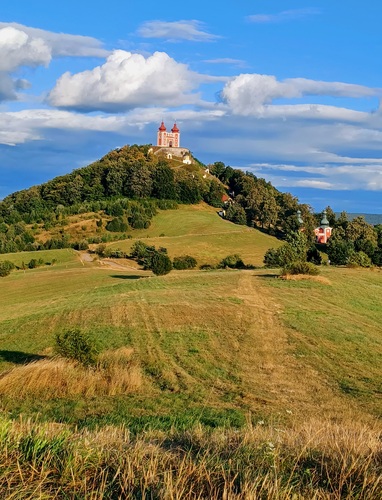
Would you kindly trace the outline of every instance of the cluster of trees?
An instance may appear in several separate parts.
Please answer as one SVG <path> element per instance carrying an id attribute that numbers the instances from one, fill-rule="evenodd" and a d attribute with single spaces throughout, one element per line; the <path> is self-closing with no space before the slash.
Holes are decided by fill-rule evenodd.
<path id="1" fill-rule="evenodd" d="M 173 268 L 179 270 L 192 269 L 196 267 L 197 263 L 196 259 L 191 256 L 186 255 L 175 257 L 172 262 L 167 253 L 167 249 L 163 247 L 156 248 L 152 245 L 148 245 L 142 241 L 138 241 L 133 244 L 129 257 L 137 261 L 145 270 L 150 270 L 157 275 L 164 275 L 169 273 Z"/>
<path id="2" fill-rule="evenodd" d="M 114 218 L 106 223 L 105 229 L 112 232 L 123 232 L 130 228 L 142 229 L 148 227 L 157 207 L 163 209 L 175 208 L 178 203 L 193 204 L 203 200 L 220 208 L 222 196 L 225 192 L 223 184 L 216 179 L 203 176 L 203 170 L 198 165 L 189 165 L 182 168 L 172 169 L 168 161 L 149 152 L 149 146 L 134 146 L 114 150 L 98 161 L 86 167 L 79 169 L 38 186 L 11 194 L 0 202 L 0 253 L 67 247 L 73 244 L 65 234 L 46 243 L 38 242 L 35 233 L 39 225 L 45 230 L 66 226 L 68 216 L 83 213 L 103 211 Z M 103 225 L 101 217 L 97 224 L 101 232 Z"/>
<path id="3" fill-rule="evenodd" d="M 382 266 L 382 225 L 373 226 L 365 221 L 364 217 L 360 216 L 349 221 L 345 212 L 342 212 L 337 220 L 334 213 L 330 213 L 329 221 L 333 228 L 332 235 L 327 244 L 327 253 L 331 263 L 338 265 L 356 265 L 364 267 L 368 267 L 372 265 Z"/>
<path id="4" fill-rule="evenodd" d="M 253 227 L 259 227 L 274 235 L 282 236 L 298 230 L 298 224 L 295 213 L 299 210 L 309 226 L 314 227 L 314 217 L 309 206 L 304 204 L 299 204 L 298 199 L 289 193 L 283 193 L 279 191 L 269 182 L 250 173 L 227 166 L 222 162 L 215 162 L 210 168 L 210 172 L 214 175 L 223 183 L 227 185 L 233 201 L 226 209 L 226 218 L 234 223 L 246 225 Z"/>
<path id="5" fill-rule="evenodd" d="M 332 234 L 326 245 L 317 245 L 313 243 L 313 232 L 303 231 L 291 232 L 286 235 L 286 242 L 277 249 L 272 248 L 267 251 L 264 258 L 265 265 L 269 267 L 283 267 L 287 270 L 292 268 L 296 263 L 306 262 L 318 265 L 322 264 L 322 256 L 319 249 L 326 253 L 330 263 L 336 265 L 351 265 L 365 267 L 373 265 L 382 266 L 382 225 L 373 226 L 365 221 L 363 216 L 356 217 L 351 222 L 344 211 L 337 219 L 331 208 L 326 208 L 329 223 L 333 229 Z M 320 216 L 316 214 L 316 225 Z"/>
<path id="6" fill-rule="evenodd" d="M 56 259 L 54 259 L 50 262 L 44 262 L 43 258 L 38 259 L 32 258 L 28 263 L 22 262 L 21 266 L 17 266 L 12 262 L 8 260 L 0 261 L 0 277 L 5 277 L 9 275 L 13 270 L 18 269 L 34 269 L 43 265 L 53 265 L 56 263 Z"/>
<path id="7" fill-rule="evenodd" d="M 0 222 L 11 224 L 22 221 L 28 224 L 39 223 L 51 220 L 52 214 L 57 215 L 57 211 L 63 215 L 103 209 L 96 203 L 115 198 L 123 198 L 139 200 L 152 198 L 162 200 L 175 200 L 180 203 L 197 203 L 203 199 L 212 204 L 220 203 L 224 188 L 221 183 L 213 179 L 203 178 L 203 172 L 199 166 L 192 165 L 174 170 L 166 160 L 148 152 L 149 146 L 133 146 L 114 150 L 98 161 L 90 165 L 54 179 L 41 185 L 9 195 L 0 204 Z"/>

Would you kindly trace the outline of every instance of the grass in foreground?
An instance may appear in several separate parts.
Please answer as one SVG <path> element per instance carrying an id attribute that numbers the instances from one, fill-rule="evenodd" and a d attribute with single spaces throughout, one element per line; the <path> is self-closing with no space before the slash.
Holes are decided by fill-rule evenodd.
<path id="1" fill-rule="evenodd" d="M 35 424 L 30 421 L 11 422 L 1 419 L 0 424 L 0 451 L 3 458 L 0 464 L 0 493 L 3 498 L 90 498 L 114 499 L 118 498 L 183 499 L 207 498 L 212 499 L 238 499 L 258 498 L 267 499 L 314 498 L 318 500 L 341 498 L 375 499 L 382 497 L 382 464 L 381 429 L 366 428 L 353 422 L 351 426 L 334 424 L 328 421 L 313 420 L 292 428 L 259 425 L 247 427 L 241 431 L 223 430 L 206 431 L 199 427 L 183 432 L 171 431 L 166 434 L 158 432 L 147 432 L 134 439 L 125 427 L 110 427 L 96 431 L 74 431 L 64 426 Z"/>

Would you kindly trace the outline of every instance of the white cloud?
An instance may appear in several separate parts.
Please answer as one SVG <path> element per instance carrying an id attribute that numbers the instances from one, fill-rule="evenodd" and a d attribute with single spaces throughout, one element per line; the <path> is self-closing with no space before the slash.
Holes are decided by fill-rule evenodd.
<path id="1" fill-rule="evenodd" d="M 184 20 L 169 22 L 156 20 L 152 21 L 148 21 L 142 24 L 138 31 L 139 35 L 145 38 L 163 38 L 169 41 L 184 40 L 200 42 L 212 41 L 221 37 L 209 33 L 204 30 L 204 24 L 197 20 Z"/>
<path id="2" fill-rule="evenodd" d="M 12 112 L 0 112 L 0 144 L 12 146 L 30 141 L 43 140 L 49 130 L 66 131 L 75 133 L 80 132 L 111 132 L 125 134 L 127 142 L 129 135 L 138 133 L 148 126 L 153 128 L 152 137 L 147 137 L 143 140 L 148 142 L 156 140 L 157 127 L 162 119 L 169 122 L 176 121 L 180 127 L 187 122 L 197 127 L 205 122 L 216 121 L 222 117 L 225 112 L 217 110 L 211 110 L 197 111 L 189 109 L 175 111 L 170 111 L 165 108 L 151 108 L 141 109 L 137 108 L 124 115 L 90 115 L 61 110 L 47 109 L 34 109 Z"/>
<path id="3" fill-rule="evenodd" d="M 47 66 L 51 59 L 51 50 L 42 38 L 32 38 L 25 33 L 12 27 L 7 27 L 0 30 L 0 71 L 7 72 L 11 72 L 22 66 L 27 66 L 36 67 L 42 65 Z"/>
<path id="4" fill-rule="evenodd" d="M 244 67 L 247 65 L 245 61 L 240 59 L 228 58 L 216 58 L 214 59 L 210 59 L 202 61 L 202 62 L 210 64 L 222 64 L 233 65 L 239 67 Z"/>
<path id="5" fill-rule="evenodd" d="M 259 14 L 247 16 L 247 20 L 253 23 L 257 23 L 261 24 L 268 23 L 278 23 L 291 21 L 301 19 L 309 16 L 314 15 L 320 14 L 320 10 L 313 8 L 306 8 L 304 9 L 297 9 L 287 10 L 274 14 Z"/>
<path id="6" fill-rule="evenodd" d="M 39 66 L 48 66 L 53 57 L 66 56 L 103 56 L 108 53 L 102 48 L 100 42 L 92 38 L 80 36 L 54 33 L 34 28 L 30 28 L 16 23 L 0 23 L 0 101 L 17 99 L 17 90 L 22 90 L 30 86 L 28 81 L 21 79 L 15 79 L 11 76 L 21 67 L 28 67 L 35 68 Z"/>
<path id="7" fill-rule="evenodd" d="M 139 54 L 134 54 L 121 50 L 117 50 L 110 55 L 102 66 L 73 75 L 69 73 L 62 75 L 49 95 L 49 102 L 55 106 L 89 111 L 97 110 L 118 112 L 141 106 L 158 106 L 169 105 L 173 107 L 184 104 L 196 103 L 200 97 L 190 92 L 201 83 L 202 77 L 188 69 L 187 65 L 179 63 L 163 52 L 156 52 L 151 56 L 146 58 Z"/>
<path id="8" fill-rule="evenodd" d="M 102 42 L 95 38 L 86 36 L 61 33 L 56 33 L 36 28 L 28 27 L 21 24 L 0 22 L 0 29 L 2 29 L 10 27 L 27 35 L 30 40 L 42 40 L 49 49 L 52 57 L 72 56 L 85 57 L 106 57 L 108 53 L 103 47 Z"/>
<path id="9" fill-rule="evenodd" d="M 234 114 L 243 115 L 259 115 L 269 112 L 264 106 L 277 99 L 286 99 L 299 98 L 305 96 L 362 97 L 369 97 L 381 95 L 382 93 L 381 89 L 375 89 L 359 85 L 337 82 L 327 82 L 298 78 L 287 79 L 283 81 L 278 81 L 275 76 L 270 75 L 252 74 L 243 74 L 234 77 L 226 84 L 221 93 L 222 100 L 226 102 Z M 311 105 L 310 110 L 314 113 L 324 110 L 325 106 L 317 106 Z M 310 109 L 301 107 L 294 109 L 304 113 Z M 288 110 L 293 113 L 292 105 Z M 285 107 L 284 112 L 288 111 Z"/>

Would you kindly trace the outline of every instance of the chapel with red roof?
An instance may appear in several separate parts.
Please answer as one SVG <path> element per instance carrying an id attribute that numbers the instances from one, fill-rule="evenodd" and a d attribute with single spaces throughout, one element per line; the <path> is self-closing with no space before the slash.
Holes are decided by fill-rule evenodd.
<path id="1" fill-rule="evenodd" d="M 162 121 L 157 134 L 157 146 L 167 148 L 180 148 L 180 131 L 175 122 L 171 130 L 171 132 L 167 132 L 166 126 L 163 121 Z"/>

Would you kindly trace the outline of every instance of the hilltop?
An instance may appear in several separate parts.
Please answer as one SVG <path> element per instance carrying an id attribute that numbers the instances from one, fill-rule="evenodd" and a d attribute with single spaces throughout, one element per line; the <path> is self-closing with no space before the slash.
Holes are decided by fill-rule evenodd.
<path id="1" fill-rule="evenodd" d="M 296 227 L 296 212 L 298 208 L 309 218 L 309 207 L 298 204 L 298 200 L 289 194 L 280 192 L 264 180 L 217 162 L 206 167 L 188 154 L 186 163 L 176 157 L 170 158 L 149 146 L 132 145 L 112 151 L 98 161 L 64 176 L 57 177 L 45 183 L 7 196 L 0 204 L 0 253 L 72 247 L 85 249 L 89 244 L 113 241 L 131 236 L 135 230 L 148 229 L 158 210 L 174 209 L 182 205 L 195 205 L 203 201 L 213 207 L 226 210 L 226 219 L 235 223 L 257 227 L 271 234 L 282 234 Z"/>

